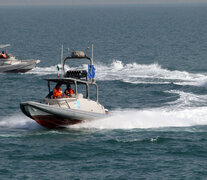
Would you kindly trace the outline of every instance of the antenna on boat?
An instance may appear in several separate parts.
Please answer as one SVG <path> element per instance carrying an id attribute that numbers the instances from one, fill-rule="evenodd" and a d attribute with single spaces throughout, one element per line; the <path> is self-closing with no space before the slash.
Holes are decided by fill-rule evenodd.
<path id="1" fill-rule="evenodd" d="M 70 48 L 67 48 L 67 51 L 69 57 L 69 54 Z"/>
<path id="2" fill-rule="evenodd" d="M 91 55 L 92 64 L 93 66 L 93 45 L 92 43 Z"/>
<path id="3" fill-rule="evenodd" d="M 87 47 L 87 52 L 89 57 L 89 51 L 90 47 Z"/>
<path id="4" fill-rule="evenodd" d="M 61 78 L 63 78 L 63 45 L 61 45 L 61 53 L 60 62 L 62 67 L 61 68 Z"/>

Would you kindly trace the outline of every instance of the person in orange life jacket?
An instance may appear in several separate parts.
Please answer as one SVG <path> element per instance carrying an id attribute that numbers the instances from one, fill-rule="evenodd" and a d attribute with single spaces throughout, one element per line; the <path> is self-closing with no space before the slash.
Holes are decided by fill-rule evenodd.
<path id="1" fill-rule="evenodd" d="M 64 92 L 65 97 L 72 97 L 74 94 L 74 92 L 70 85 L 71 84 L 67 84 L 67 87 Z"/>
<path id="2" fill-rule="evenodd" d="M 0 58 L 7 58 L 7 55 L 3 50 L 0 56 Z"/>
<path id="3" fill-rule="evenodd" d="M 54 89 L 53 92 L 53 98 L 55 99 L 63 97 L 62 96 L 62 91 L 60 87 L 61 87 L 61 83 L 57 83 L 57 84 Z"/>

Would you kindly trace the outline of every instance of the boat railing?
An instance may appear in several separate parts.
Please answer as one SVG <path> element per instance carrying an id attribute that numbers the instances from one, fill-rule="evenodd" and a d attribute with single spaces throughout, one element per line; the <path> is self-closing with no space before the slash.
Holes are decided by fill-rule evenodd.
<path id="1" fill-rule="evenodd" d="M 79 93 L 76 98 L 76 95 L 75 97 L 59 98 L 55 99 L 47 98 L 44 99 L 44 103 L 48 104 L 49 105 L 58 105 L 59 107 L 63 107 L 60 105 L 66 104 L 67 107 L 70 108 L 69 102 L 75 102 L 79 99 L 82 99 L 83 98 L 83 94 L 81 93 Z"/>
<path id="2" fill-rule="evenodd" d="M 66 104 L 68 107 L 69 109 L 70 107 L 68 102 L 73 102 L 74 100 L 74 102 L 78 99 L 74 97 L 75 98 L 69 97 L 71 98 L 63 98 L 53 99 L 45 98 L 44 101 L 46 104 L 51 105 L 58 105 L 59 107 L 63 107 L 60 105 Z"/>
<path id="3" fill-rule="evenodd" d="M 10 58 L 3 59 L 2 57 L 0 60 L 2 65 L 11 65 L 15 63 L 13 62 L 21 63 L 25 61 L 23 60 L 18 60 L 14 58 L 15 59 L 13 59 L 9 57 Z"/>
<path id="4" fill-rule="evenodd" d="M 64 101 L 57 101 L 58 106 L 61 107 L 62 107 L 63 103 L 65 105 L 66 103 L 66 105 L 70 110 L 70 107 L 67 100 L 62 100 Z M 61 102 L 61 103 L 60 104 L 60 102 Z"/>
<path id="5" fill-rule="evenodd" d="M 2 65 L 11 65 L 13 60 L 3 59 L 4 58 L 0 59 Z"/>

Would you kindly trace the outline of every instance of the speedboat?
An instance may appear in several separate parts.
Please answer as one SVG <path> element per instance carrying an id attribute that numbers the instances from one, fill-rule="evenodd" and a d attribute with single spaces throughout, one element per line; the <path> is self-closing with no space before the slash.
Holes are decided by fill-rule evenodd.
<path id="1" fill-rule="evenodd" d="M 26 60 L 19 60 L 15 58 L 16 57 L 11 54 L 7 54 L 5 53 L 6 56 L 4 57 L 0 56 L 0 73 L 16 73 L 20 72 L 23 73 L 28 71 L 36 67 L 36 63 L 37 64 L 41 61 L 39 60 L 34 60 L 30 59 Z M 5 44 L 7 45 L 0 45 L 0 49 L 1 49 L 5 48 L 11 45 L 9 44 Z M 2 52 L 4 52 L 3 50 Z"/>
<path id="2" fill-rule="evenodd" d="M 27 116 L 34 120 L 39 124 L 44 127 L 51 129 L 64 127 L 80 123 L 98 119 L 103 118 L 108 114 L 108 110 L 104 108 L 104 106 L 99 103 L 98 94 L 98 86 L 95 81 L 95 69 L 93 63 L 93 54 L 91 58 L 82 51 L 75 51 L 69 56 L 61 60 L 62 67 L 61 72 L 62 70 L 61 77 L 51 78 L 46 79 L 48 87 L 48 95 L 44 98 L 42 102 L 33 102 L 35 101 L 22 102 L 20 105 L 22 112 Z M 69 60 L 74 60 L 74 59 L 78 60 L 89 59 L 88 71 L 84 70 L 77 69 L 69 70 L 65 72 L 65 62 Z M 66 96 L 62 93 L 61 97 L 55 99 L 54 96 L 53 91 L 51 91 L 51 84 L 61 84 L 61 88 L 69 85 L 74 88 L 74 93 L 70 96 Z"/>

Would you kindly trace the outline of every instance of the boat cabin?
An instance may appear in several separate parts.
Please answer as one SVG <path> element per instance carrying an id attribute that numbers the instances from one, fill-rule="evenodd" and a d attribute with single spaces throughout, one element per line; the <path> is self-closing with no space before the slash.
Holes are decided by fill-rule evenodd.
<path id="1" fill-rule="evenodd" d="M 74 92 L 74 95 L 70 97 L 67 97 L 68 98 L 76 98 L 76 99 L 81 97 L 82 99 L 84 96 L 82 92 L 83 92 L 83 88 L 85 88 L 85 98 L 89 100 L 90 98 L 90 90 L 92 87 L 93 86 L 95 87 L 96 101 L 97 103 L 98 101 L 98 87 L 96 83 L 94 82 L 86 81 L 78 79 L 72 78 L 57 78 L 53 79 L 45 79 L 48 83 L 48 87 L 49 93 L 46 97 L 46 98 L 51 99 L 53 99 L 53 90 L 56 84 L 61 84 L 61 88 L 63 92 L 63 94 L 62 98 L 66 98 L 64 95 L 64 91 L 67 87 L 67 85 L 70 85 L 72 88 Z M 78 90 L 82 89 L 81 90 L 81 91 Z"/>
<path id="2" fill-rule="evenodd" d="M 74 87 L 73 92 L 74 90 L 74 95 L 69 97 L 72 98 L 76 98 L 76 99 L 82 96 L 83 99 L 83 95 L 82 93 L 84 88 L 84 94 L 85 94 L 84 98 L 89 100 L 91 95 L 90 93 L 90 89 L 92 89 L 94 93 L 94 88 L 95 86 L 95 90 L 96 102 L 98 102 L 98 87 L 96 83 L 95 82 L 95 69 L 93 63 L 93 45 L 92 48 L 92 58 L 91 58 L 82 51 L 76 51 L 71 53 L 71 56 L 69 56 L 61 60 L 62 68 L 62 73 L 61 78 L 45 79 L 48 83 L 49 94 L 46 98 L 52 99 L 53 97 L 53 90 L 51 87 L 51 83 L 61 84 L 61 86 L 63 86 L 67 87 L 68 84 L 72 87 Z M 69 70 L 65 73 L 65 67 L 66 61 L 70 60 L 81 60 L 85 59 L 89 60 L 88 71 L 86 70 Z M 64 94 L 61 98 L 65 98 Z M 62 91 L 64 89 L 61 87 Z M 53 85 L 54 89 L 55 85 Z M 93 88 L 90 87 L 94 86 L 93 87 Z"/>

